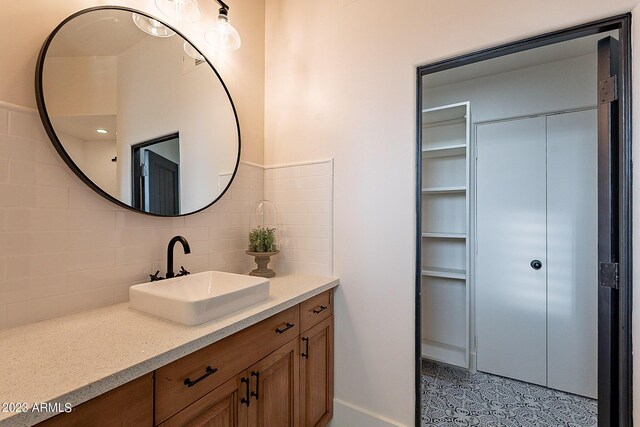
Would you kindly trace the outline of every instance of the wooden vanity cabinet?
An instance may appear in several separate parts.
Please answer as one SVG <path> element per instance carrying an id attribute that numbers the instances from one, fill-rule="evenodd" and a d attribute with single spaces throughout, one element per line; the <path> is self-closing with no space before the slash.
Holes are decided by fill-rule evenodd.
<path id="1" fill-rule="evenodd" d="M 68 414 L 63 414 L 43 422 L 42 426 L 72 425 L 95 426 L 147 426 L 174 427 L 181 426 L 238 427 L 319 427 L 327 425 L 333 414 L 333 294 L 330 290 L 270 317 L 256 324 L 160 368 L 155 371 L 81 405 Z"/>
<path id="2" fill-rule="evenodd" d="M 290 341 L 299 337 L 299 307 L 294 306 L 232 335 L 162 367 L 156 370 L 155 393 L 155 423 L 160 424 L 230 379 L 236 376 Z"/>
<path id="3" fill-rule="evenodd" d="M 298 386 L 299 360 L 298 342 L 297 337 L 264 358 L 243 372 L 207 394 L 159 425 L 159 427 L 198 426 L 224 427 L 273 426 L 291 427 L 298 426 L 298 408 L 299 390 Z"/>
<path id="4" fill-rule="evenodd" d="M 159 425 L 161 427 L 194 426 L 229 427 L 247 427 L 248 416 L 246 395 L 249 388 L 247 373 L 243 372 L 215 389 Z"/>
<path id="5" fill-rule="evenodd" d="M 164 427 L 169 426 L 262 427 L 325 427 L 333 416 L 333 291 L 327 291 L 296 306 L 295 325 L 288 330 L 293 331 L 299 320 L 301 329 L 296 329 L 296 337 L 269 354 L 230 381 L 210 392 L 160 425 Z M 165 412 L 156 399 L 156 414 Z M 162 377 L 159 369 L 156 373 L 156 388 Z M 294 322 L 288 323 L 281 318 L 279 322 L 271 323 L 285 326 Z M 183 399 L 174 395 L 174 402 Z M 183 363 L 189 356 L 176 362 Z M 236 335 L 219 342 L 223 343 Z"/>

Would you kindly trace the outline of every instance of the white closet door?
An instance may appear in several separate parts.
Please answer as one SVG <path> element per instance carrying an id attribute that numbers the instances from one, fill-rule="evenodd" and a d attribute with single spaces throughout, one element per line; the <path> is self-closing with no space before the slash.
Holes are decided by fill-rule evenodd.
<path id="1" fill-rule="evenodd" d="M 547 163 L 548 207 L 547 227 L 548 233 L 548 387 L 595 398 L 597 394 L 597 300 L 598 296 L 597 249 L 598 212 L 597 205 L 597 110 L 590 110 L 551 116 L 547 120 L 547 141 L 548 159 Z"/>
<path id="2" fill-rule="evenodd" d="M 546 143 L 545 118 L 541 117 L 481 125 L 477 126 L 477 215 L 476 302 L 477 366 L 478 370 L 542 385 L 546 383 Z M 531 267 L 532 260 L 540 260 L 543 266 L 537 270 Z"/>

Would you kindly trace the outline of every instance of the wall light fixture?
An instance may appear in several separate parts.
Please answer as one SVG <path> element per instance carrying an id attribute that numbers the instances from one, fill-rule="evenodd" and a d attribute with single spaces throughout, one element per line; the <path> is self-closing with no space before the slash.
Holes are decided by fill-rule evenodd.
<path id="1" fill-rule="evenodd" d="M 221 0 L 215 0 L 220 6 L 217 21 L 214 26 L 205 32 L 205 39 L 212 47 L 227 51 L 237 50 L 241 45 L 241 39 L 239 33 L 231 24 L 228 16 L 229 6 Z M 157 6 L 160 11 L 169 17 L 181 22 L 195 22 L 199 20 L 201 16 L 199 5 L 197 0 L 155 0 Z M 187 52 L 190 56 L 194 57 L 188 50 Z"/>

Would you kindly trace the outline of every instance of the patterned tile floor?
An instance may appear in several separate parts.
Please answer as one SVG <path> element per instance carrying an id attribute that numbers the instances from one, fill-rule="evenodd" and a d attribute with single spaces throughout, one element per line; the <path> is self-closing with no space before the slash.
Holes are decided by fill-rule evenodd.
<path id="1" fill-rule="evenodd" d="M 516 427 L 561 426 L 580 427 L 597 425 L 597 401 L 531 384 L 479 372 L 472 374 L 464 370 L 423 360 L 422 369 L 422 426 L 467 426 Z"/>

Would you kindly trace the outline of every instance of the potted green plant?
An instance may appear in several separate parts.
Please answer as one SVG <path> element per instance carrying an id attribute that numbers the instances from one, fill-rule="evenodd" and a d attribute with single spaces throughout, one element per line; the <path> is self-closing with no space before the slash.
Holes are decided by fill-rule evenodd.
<path id="1" fill-rule="evenodd" d="M 249 248 L 246 253 L 254 257 L 258 268 L 250 272 L 250 275 L 268 278 L 277 275 L 274 271 L 268 268 L 270 257 L 280 253 L 276 246 L 276 229 L 261 226 L 257 226 L 250 231 L 249 238 Z"/>

